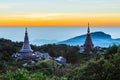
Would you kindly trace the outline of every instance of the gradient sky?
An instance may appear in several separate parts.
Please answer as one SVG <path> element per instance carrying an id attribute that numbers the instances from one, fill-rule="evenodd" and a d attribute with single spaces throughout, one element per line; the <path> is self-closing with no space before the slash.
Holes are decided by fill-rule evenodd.
<path id="1" fill-rule="evenodd" d="M 88 21 L 89 22 L 93 25 L 106 26 L 104 25 L 112 26 L 116 26 L 120 25 L 120 0 L 0 0 L 0 25 L 3 26 L 17 25 L 22 26 L 20 25 L 27 26 L 39 26 L 58 25 L 58 26 L 62 25 L 66 26 L 64 25 L 86 25 Z"/>

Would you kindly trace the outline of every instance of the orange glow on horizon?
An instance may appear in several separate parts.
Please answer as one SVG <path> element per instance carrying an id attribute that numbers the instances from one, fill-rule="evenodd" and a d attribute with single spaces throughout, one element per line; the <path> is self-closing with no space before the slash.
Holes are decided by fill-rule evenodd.
<path id="1" fill-rule="evenodd" d="M 106 14 L 98 15 L 100 14 L 96 15 L 92 14 L 93 15 L 81 14 L 54 14 L 56 15 L 52 14 L 47 15 L 49 14 L 45 15 L 22 15 L 14 16 L 16 15 L 10 16 L 1 16 L 0 19 L 0 26 L 86 26 L 87 22 L 90 22 L 92 26 L 120 26 L 120 15 L 118 14 L 113 14 L 115 15 L 111 14 L 110 15 Z"/>

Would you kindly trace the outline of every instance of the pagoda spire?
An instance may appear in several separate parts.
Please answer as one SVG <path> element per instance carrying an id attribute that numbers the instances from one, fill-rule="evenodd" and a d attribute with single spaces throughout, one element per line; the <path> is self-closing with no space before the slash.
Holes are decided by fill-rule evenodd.
<path id="1" fill-rule="evenodd" d="M 90 34 L 90 25 L 88 21 L 88 27 L 87 34 Z"/>
<path id="2" fill-rule="evenodd" d="M 34 51 L 32 50 L 31 47 L 29 43 L 29 38 L 28 37 L 27 26 L 25 30 L 25 35 L 23 45 L 21 50 L 19 51 L 22 53 L 30 53 Z"/>
<path id="3" fill-rule="evenodd" d="M 88 22 L 88 26 L 87 33 L 85 43 L 84 42 L 85 51 L 89 53 L 92 51 L 94 46 L 91 38 L 90 31 L 90 24 Z"/>
<path id="4" fill-rule="evenodd" d="M 25 34 L 28 34 L 27 30 L 27 26 L 26 29 Z"/>

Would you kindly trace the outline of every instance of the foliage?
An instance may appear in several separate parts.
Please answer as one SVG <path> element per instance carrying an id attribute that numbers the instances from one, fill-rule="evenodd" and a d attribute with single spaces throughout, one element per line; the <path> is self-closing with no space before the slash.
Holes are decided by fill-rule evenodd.
<path id="1" fill-rule="evenodd" d="M 60 44 L 49 44 L 41 46 L 39 46 L 31 45 L 33 50 L 42 52 L 46 52 L 50 53 L 51 56 L 54 57 L 62 56 L 66 58 L 68 64 L 64 65 L 61 64 L 51 59 L 41 59 L 35 60 L 35 64 L 31 64 L 31 61 L 20 61 L 12 58 L 11 55 L 16 52 L 19 51 L 22 45 L 22 42 L 12 42 L 11 40 L 7 40 L 2 38 L 0 40 L 0 80 L 120 80 L 120 46 L 118 45 L 113 45 L 106 49 L 104 54 L 101 54 L 97 52 L 95 52 L 91 54 L 80 54 L 79 51 L 79 47 L 77 46 L 71 46 Z M 21 65 L 25 63 L 29 63 L 28 64 L 25 68 Z"/>
<path id="2" fill-rule="evenodd" d="M 55 57 L 62 56 L 66 58 L 68 63 L 76 63 L 78 59 L 79 49 L 79 47 L 77 46 L 70 46 L 63 44 L 55 45 L 57 44 L 47 44 L 49 45 L 45 45 L 38 47 L 39 49 L 39 51 L 43 52 L 41 51 L 46 52 L 47 52 L 53 57 Z"/>
<path id="3" fill-rule="evenodd" d="M 87 62 L 83 64 L 82 64 L 74 69 L 75 70 L 70 70 L 68 74 L 66 74 L 66 77 L 70 80 L 118 80 L 120 79 L 119 75 L 120 77 L 120 53 L 119 51 L 120 47 L 118 46 L 113 45 L 112 47 L 111 45 L 111 47 L 107 49 L 109 53 L 108 55 L 108 53 L 105 53 L 105 57 L 106 55 L 107 54 L 108 56 L 111 55 L 111 51 L 112 53 L 112 57 L 107 58 L 107 59 L 103 57 L 100 57 L 100 59 L 96 60 L 93 58 L 92 58 Z M 116 50 L 114 51 L 111 50 Z M 96 55 L 95 57 L 97 57 Z"/>
<path id="4" fill-rule="evenodd" d="M 107 59 L 111 57 L 113 57 L 114 54 L 118 52 L 117 51 L 119 47 L 120 46 L 118 46 L 114 44 L 114 45 L 109 47 L 106 51 L 105 54 L 105 58 Z"/>
<path id="5" fill-rule="evenodd" d="M 32 72 L 28 71 L 25 69 L 19 69 L 14 72 L 10 72 L 12 71 L 5 72 L 7 73 L 2 75 L 1 74 L 0 79 L 5 80 L 68 80 L 64 77 L 60 78 L 53 76 L 52 77 L 44 75 L 43 73 L 39 72 Z"/>

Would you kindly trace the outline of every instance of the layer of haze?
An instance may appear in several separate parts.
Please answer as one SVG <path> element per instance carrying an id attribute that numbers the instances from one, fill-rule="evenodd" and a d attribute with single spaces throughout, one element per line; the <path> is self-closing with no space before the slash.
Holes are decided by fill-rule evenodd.
<path id="1" fill-rule="evenodd" d="M 60 41 L 67 40 L 67 39 L 82 35 L 82 34 L 86 34 L 87 32 L 87 27 L 83 26 L 85 27 L 74 26 L 68 27 L 63 27 L 59 26 L 55 27 L 37 27 L 33 26 L 35 27 L 28 27 L 29 38 L 31 42 L 35 40 L 39 40 L 43 39 L 50 40 L 55 40 Z M 1 25 L 0 30 L 0 38 L 4 38 L 13 40 L 14 41 L 23 41 L 24 37 L 25 29 L 25 27 L 2 27 Z M 113 39 L 114 38 L 120 38 L 120 27 L 116 27 L 115 26 L 111 27 L 93 27 L 89 28 L 91 29 L 91 32 L 101 31 L 111 35 Z"/>

